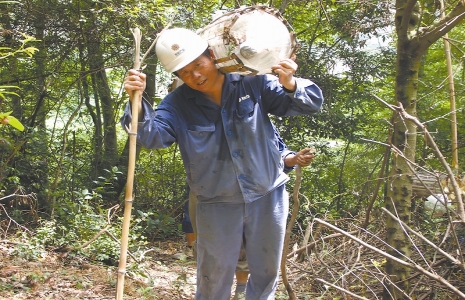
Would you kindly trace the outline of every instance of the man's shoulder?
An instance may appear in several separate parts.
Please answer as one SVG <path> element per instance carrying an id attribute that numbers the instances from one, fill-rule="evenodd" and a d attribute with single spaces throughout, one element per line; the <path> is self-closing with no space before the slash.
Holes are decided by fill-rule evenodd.
<path id="1" fill-rule="evenodd" d="M 234 85 L 237 84 L 245 83 L 249 84 L 253 86 L 260 86 L 265 82 L 269 80 L 273 80 L 274 76 L 265 74 L 263 75 L 243 75 L 232 73 L 228 73 L 226 77 L 227 81 Z M 272 77 L 267 77 L 270 76 Z"/>

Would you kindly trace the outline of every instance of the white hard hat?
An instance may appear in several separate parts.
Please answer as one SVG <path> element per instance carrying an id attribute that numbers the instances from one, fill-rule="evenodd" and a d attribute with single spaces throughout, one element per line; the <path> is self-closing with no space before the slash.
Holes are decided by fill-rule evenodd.
<path id="1" fill-rule="evenodd" d="M 208 42 L 192 31 L 184 28 L 173 28 L 165 30 L 159 37 L 155 47 L 156 55 L 167 72 L 172 73 L 184 67 L 202 54 L 208 48 Z"/>

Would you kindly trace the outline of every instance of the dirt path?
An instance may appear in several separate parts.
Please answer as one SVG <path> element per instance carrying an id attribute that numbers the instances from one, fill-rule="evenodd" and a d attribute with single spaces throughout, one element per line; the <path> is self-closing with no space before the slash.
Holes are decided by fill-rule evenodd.
<path id="1" fill-rule="evenodd" d="M 30 261 L 17 255 L 18 244 L 8 241 L 0 241 L 0 299 L 101 299 L 114 299 L 115 295 L 117 278 L 117 267 L 87 262 L 70 253 L 49 251 L 44 252 L 39 260 Z M 180 245 L 174 242 L 163 242 L 153 247 L 141 264 L 136 264 L 128 259 L 127 276 L 125 280 L 125 292 L 124 299 L 192 299 L 195 292 L 195 263 L 192 257 L 188 257 L 184 254 Z"/>
<path id="2" fill-rule="evenodd" d="M 61 248 L 42 252 L 39 259 L 29 260 L 23 257 L 22 252 L 18 251 L 19 247 L 27 247 L 28 245 L 15 243 L 9 240 L 0 240 L 0 300 L 24 300 L 28 299 L 41 300 L 62 300 L 95 299 L 101 300 L 115 299 L 117 276 L 117 261 L 113 266 L 87 261 L 73 252 L 60 252 Z M 137 263 L 128 256 L 128 262 L 126 270 L 124 300 L 150 300 L 193 299 L 195 293 L 196 271 L 196 264 L 185 245 L 181 237 L 179 241 L 163 241 L 152 243 L 141 262 Z M 316 299 L 308 296 L 309 286 L 307 280 L 297 279 L 298 283 L 295 287 L 299 300 Z M 280 281 L 276 295 L 276 299 L 289 299 Z M 290 277 L 296 277 L 291 272 Z"/>

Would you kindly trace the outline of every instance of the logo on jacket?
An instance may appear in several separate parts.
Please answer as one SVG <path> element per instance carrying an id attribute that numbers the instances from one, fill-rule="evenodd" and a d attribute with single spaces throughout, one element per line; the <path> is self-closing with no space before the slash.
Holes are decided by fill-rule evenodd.
<path id="1" fill-rule="evenodd" d="M 239 98 L 239 103 L 244 100 L 248 99 L 251 97 L 248 95 L 246 95 Z"/>

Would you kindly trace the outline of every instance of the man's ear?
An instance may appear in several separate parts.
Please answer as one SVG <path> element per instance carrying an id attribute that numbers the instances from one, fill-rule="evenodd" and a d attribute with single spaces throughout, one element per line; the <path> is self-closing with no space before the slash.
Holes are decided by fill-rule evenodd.
<path id="1" fill-rule="evenodd" d="M 215 60 L 216 59 L 214 53 L 212 49 L 209 49 L 210 55 L 213 60 Z"/>

